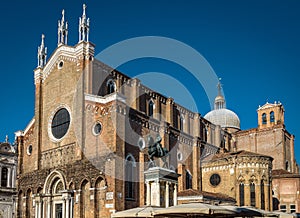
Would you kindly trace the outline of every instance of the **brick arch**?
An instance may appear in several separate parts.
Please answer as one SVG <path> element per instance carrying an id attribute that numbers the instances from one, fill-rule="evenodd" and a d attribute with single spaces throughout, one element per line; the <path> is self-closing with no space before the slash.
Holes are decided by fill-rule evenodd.
<path id="1" fill-rule="evenodd" d="M 68 185 L 68 189 L 74 189 L 75 191 L 76 186 L 74 181 L 70 181 Z"/>
<path id="2" fill-rule="evenodd" d="M 98 176 L 95 180 L 93 184 L 93 187 L 96 188 L 97 183 L 100 181 L 104 181 L 105 186 L 107 186 L 107 182 L 104 176 Z"/>

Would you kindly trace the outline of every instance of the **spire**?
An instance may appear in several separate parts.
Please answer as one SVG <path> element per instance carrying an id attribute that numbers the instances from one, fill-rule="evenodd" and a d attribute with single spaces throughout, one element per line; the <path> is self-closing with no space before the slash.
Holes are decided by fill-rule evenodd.
<path id="1" fill-rule="evenodd" d="M 66 11 L 62 10 L 62 19 L 58 21 L 58 45 L 63 44 L 67 44 L 68 30 L 68 22 L 65 22 L 65 12 Z"/>
<path id="2" fill-rule="evenodd" d="M 88 43 L 89 39 L 89 26 L 90 22 L 89 18 L 86 18 L 86 6 L 87 5 L 83 4 L 83 13 L 81 17 L 79 19 L 79 42 L 83 41 L 87 41 Z"/>
<path id="3" fill-rule="evenodd" d="M 8 143 L 9 139 L 8 135 L 6 135 L 5 140 L 6 143 Z"/>
<path id="4" fill-rule="evenodd" d="M 38 48 L 38 67 L 44 67 L 46 63 L 47 51 L 47 47 L 45 47 L 44 38 L 45 40 L 45 36 L 43 33 L 42 36 L 41 44 Z"/>
<path id="5" fill-rule="evenodd" d="M 218 90 L 218 95 L 215 99 L 215 103 L 214 108 L 215 110 L 219 109 L 223 109 L 226 108 L 225 100 L 223 95 L 222 93 L 222 89 L 221 78 L 219 78 L 219 81 L 217 86 Z"/>

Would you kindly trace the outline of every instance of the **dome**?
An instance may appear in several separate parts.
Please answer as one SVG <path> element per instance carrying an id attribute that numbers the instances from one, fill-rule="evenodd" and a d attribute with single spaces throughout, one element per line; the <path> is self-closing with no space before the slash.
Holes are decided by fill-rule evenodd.
<path id="1" fill-rule="evenodd" d="M 240 129 L 240 121 L 238 116 L 232 111 L 225 108 L 221 108 L 223 109 L 216 109 L 211 111 L 204 116 L 205 119 L 216 125 L 220 125 L 223 128 L 233 128 Z"/>

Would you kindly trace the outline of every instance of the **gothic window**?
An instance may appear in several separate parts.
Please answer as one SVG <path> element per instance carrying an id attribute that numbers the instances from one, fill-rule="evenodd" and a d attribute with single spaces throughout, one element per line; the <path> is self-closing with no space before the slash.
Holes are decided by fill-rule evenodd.
<path id="1" fill-rule="evenodd" d="M 149 117 L 153 116 L 154 106 L 154 102 L 151 100 L 150 99 L 148 106 L 148 116 L 151 116 Z"/>
<path id="2" fill-rule="evenodd" d="M 129 154 L 126 159 L 125 168 L 125 198 L 128 199 L 134 199 L 134 188 L 135 174 L 135 170 L 136 164 L 134 159 L 132 155 L 130 154 Z"/>
<path id="3" fill-rule="evenodd" d="M 252 182 L 250 185 L 250 205 L 254 207 L 255 207 L 256 203 L 255 192 L 255 184 Z"/>
<path id="4" fill-rule="evenodd" d="M 289 162 L 290 161 L 286 161 L 286 166 L 285 167 L 287 171 L 290 171 Z"/>
<path id="5" fill-rule="evenodd" d="M 70 122 L 70 115 L 67 109 L 63 108 L 61 108 L 61 109 L 57 111 L 53 118 L 51 126 L 52 134 L 56 139 L 61 139 L 67 132 L 69 128 Z"/>
<path id="6" fill-rule="evenodd" d="M 221 182 L 221 178 L 219 174 L 213 174 L 212 176 L 211 174 L 210 180 L 210 184 L 213 186 L 218 186 L 220 183 Z"/>
<path id="7" fill-rule="evenodd" d="M 116 86 L 113 80 L 111 78 L 109 81 L 108 79 L 107 86 L 107 94 L 110 94 L 115 92 L 116 90 L 115 91 L 116 87 Z"/>
<path id="8" fill-rule="evenodd" d="M 267 118 L 266 113 L 263 113 L 262 116 L 262 124 L 266 124 L 267 122 Z"/>
<path id="9" fill-rule="evenodd" d="M 244 206 L 245 202 L 244 201 L 244 184 L 242 183 L 240 183 L 239 188 L 239 192 L 240 206 Z"/>
<path id="10" fill-rule="evenodd" d="M 3 187 L 7 187 L 7 183 L 8 169 L 5 167 L 2 168 L 1 177 L 1 186 Z"/>
<path id="11" fill-rule="evenodd" d="M 271 112 L 270 113 L 270 121 L 271 123 L 275 122 L 275 116 L 273 111 Z"/>
<path id="12" fill-rule="evenodd" d="M 182 131 L 184 130 L 183 126 L 184 128 L 184 117 L 181 113 L 180 118 L 180 123 L 179 130 Z"/>
<path id="13" fill-rule="evenodd" d="M 191 189 L 192 187 L 192 176 L 188 170 L 186 170 L 186 189 Z"/>
<path id="14" fill-rule="evenodd" d="M 261 180 L 261 187 L 260 185 L 261 191 L 261 209 L 263 209 L 264 211 L 265 207 L 265 195 L 264 186 L 264 182 L 265 181 Z"/>

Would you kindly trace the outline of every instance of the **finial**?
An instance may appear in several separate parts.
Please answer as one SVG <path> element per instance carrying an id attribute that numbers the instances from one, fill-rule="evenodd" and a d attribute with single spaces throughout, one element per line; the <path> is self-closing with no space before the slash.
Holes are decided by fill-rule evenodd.
<path id="1" fill-rule="evenodd" d="M 6 143 L 8 143 L 9 139 L 8 135 L 6 135 L 5 140 Z"/>
<path id="2" fill-rule="evenodd" d="M 45 47 L 44 38 L 45 40 L 45 36 L 46 35 L 42 34 L 41 39 L 41 44 L 38 48 L 38 67 L 44 67 L 44 66 L 46 63 L 47 51 L 47 47 Z"/>
<path id="3" fill-rule="evenodd" d="M 90 21 L 89 18 L 86 18 L 86 7 L 87 7 L 84 3 L 83 5 L 83 13 L 81 17 L 79 19 L 79 42 L 83 41 L 87 41 L 88 43 L 89 39 L 89 25 Z"/>
<path id="4" fill-rule="evenodd" d="M 63 44 L 67 44 L 68 30 L 68 22 L 65 22 L 65 11 L 63 8 L 62 13 L 62 19 L 58 21 L 58 45 Z"/>
<path id="5" fill-rule="evenodd" d="M 86 15 L 86 6 L 87 8 L 86 4 L 83 4 L 83 15 Z"/>
<path id="6" fill-rule="evenodd" d="M 222 87 L 221 80 L 223 78 L 219 78 L 219 81 L 217 86 L 218 90 L 218 95 L 221 96 L 222 96 L 221 89 L 222 91 Z"/>

